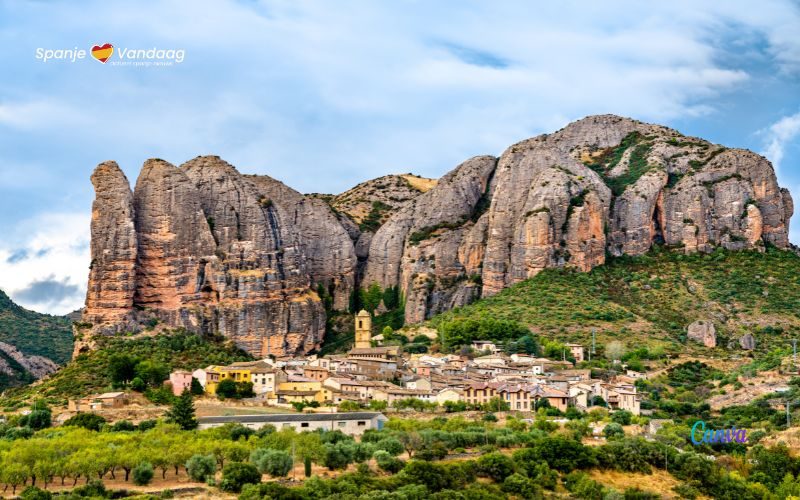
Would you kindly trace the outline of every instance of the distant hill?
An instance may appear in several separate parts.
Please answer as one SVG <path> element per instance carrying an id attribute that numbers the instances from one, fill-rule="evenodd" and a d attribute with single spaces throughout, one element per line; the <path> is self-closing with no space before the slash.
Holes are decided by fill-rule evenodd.
<path id="1" fill-rule="evenodd" d="M 168 370 L 183 369 L 194 369 L 211 365 L 224 365 L 237 361 L 248 361 L 254 359 L 224 339 L 204 337 L 177 330 L 162 332 L 155 336 L 145 336 L 126 338 L 107 337 L 98 339 L 95 350 L 78 355 L 74 360 L 40 383 L 32 386 L 7 391 L 3 405 L 41 397 L 52 403 L 63 404 L 67 399 L 104 391 L 112 389 L 109 364 L 113 355 L 129 356 L 138 360 L 145 360 L 164 365 Z"/>
<path id="2" fill-rule="evenodd" d="M 650 344 L 674 345 L 685 342 L 687 346 L 700 348 L 700 344 L 686 340 L 686 327 L 696 320 L 710 321 L 715 324 L 718 348 L 741 352 L 738 339 L 749 332 L 755 337 L 757 351 L 786 346 L 789 339 L 800 331 L 800 256 L 791 251 L 769 249 L 762 253 L 754 251 L 727 251 L 719 249 L 713 253 L 685 255 L 677 251 L 655 250 L 643 256 L 615 258 L 587 273 L 566 269 L 545 269 L 533 278 L 509 287 L 498 294 L 434 317 L 429 323 L 439 326 L 451 321 L 486 318 L 516 320 L 545 337 L 579 342 L 589 346 L 592 329 L 596 330 L 598 344 L 617 339 L 632 348 Z"/>
<path id="3" fill-rule="evenodd" d="M 66 317 L 43 314 L 28 310 L 14 303 L 4 292 L 0 290 L 0 342 L 5 342 L 15 347 L 24 354 L 30 356 L 43 356 L 59 364 L 64 364 L 70 359 L 73 348 L 71 321 Z"/>

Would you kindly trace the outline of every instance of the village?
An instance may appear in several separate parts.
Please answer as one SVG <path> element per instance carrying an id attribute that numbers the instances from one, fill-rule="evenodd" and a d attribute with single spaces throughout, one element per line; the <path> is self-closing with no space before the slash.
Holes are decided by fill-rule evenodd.
<path id="1" fill-rule="evenodd" d="M 606 406 L 610 410 L 625 410 L 636 416 L 643 413 L 635 384 L 637 379 L 647 377 L 643 373 L 627 370 L 609 380 L 593 379 L 589 369 L 575 369 L 571 361 L 532 357 L 526 354 L 506 354 L 492 341 L 476 341 L 470 346 L 476 357 L 457 354 L 404 354 L 399 346 L 382 346 L 382 335 L 372 337 L 370 314 L 362 310 L 355 318 L 355 346 L 345 354 L 267 359 L 173 371 L 165 382 L 176 396 L 192 389 L 192 383 L 201 385 L 204 395 L 224 399 L 228 388 L 244 385 L 253 389 L 246 399 L 249 407 L 262 406 L 285 412 L 301 410 L 308 414 L 328 412 L 442 407 L 451 411 L 484 409 L 535 412 L 544 406 L 564 412 L 571 407 L 583 412 L 596 405 Z M 313 424 L 315 417 L 284 419 L 275 414 L 241 415 L 220 414 L 200 416 L 201 428 L 236 422 L 256 429 L 268 423 L 297 426 L 299 430 Z M 113 392 L 70 401 L 68 413 L 126 407 L 130 395 L 124 392 Z M 371 413 L 349 433 L 360 434 L 366 428 L 380 427 L 380 419 Z M 565 344 L 576 364 L 585 360 L 586 348 L 580 344 Z M 343 431 L 350 425 L 338 423 Z"/>

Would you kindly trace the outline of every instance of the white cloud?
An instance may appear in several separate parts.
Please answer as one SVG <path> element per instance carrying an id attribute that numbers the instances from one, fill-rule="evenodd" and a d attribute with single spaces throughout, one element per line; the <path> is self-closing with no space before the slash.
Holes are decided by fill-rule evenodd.
<path id="1" fill-rule="evenodd" d="M 84 114 L 64 103 L 51 98 L 15 102 L 0 102 L 0 125 L 5 125 L 14 128 L 26 130 L 37 129 L 49 129 L 67 126 L 81 126 L 86 124 Z"/>
<path id="2" fill-rule="evenodd" d="M 65 314 L 83 306 L 88 275 L 89 253 L 89 214 L 43 213 L 31 219 L 20 221 L 9 236 L 0 243 L 0 287 L 22 306 L 41 312 L 56 314 Z M 60 290 L 55 292 L 45 285 L 58 286 Z"/>
<path id="3" fill-rule="evenodd" d="M 792 115 L 782 117 L 781 119 L 774 123 L 763 132 L 766 137 L 766 144 L 765 149 L 762 154 L 767 157 L 771 161 L 778 172 L 780 172 L 780 168 L 784 155 L 785 147 L 800 134 L 800 112 Z"/>
<path id="4" fill-rule="evenodd" d="M 795 205 L 800 208 L 800 185 L 793 183 L 789 175 L 793 173 L 781 168 L 787 147 L 800 135 L 800 112 L 783 117 L 759 133 L 764 137 L 765 147 L 761 154 L 770 160 L 774 167 L 780 184 L 784 186 L 790 186 L 790 192 L 795 200 Z M 800 245 L 800 224 L 796 213 L 793 221 L 790 225 L 790 242 Z"/>

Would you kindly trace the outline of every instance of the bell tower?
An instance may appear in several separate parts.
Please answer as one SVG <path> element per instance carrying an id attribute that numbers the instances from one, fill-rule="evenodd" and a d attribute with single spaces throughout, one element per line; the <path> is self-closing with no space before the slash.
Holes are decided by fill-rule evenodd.
<path id="1" fill-rule="evenodd" d="M 363 309 L 355 316 L 355 348 L 359 349 L 362 348 L 371 348 L 371 317 L 369 313 Z"/>

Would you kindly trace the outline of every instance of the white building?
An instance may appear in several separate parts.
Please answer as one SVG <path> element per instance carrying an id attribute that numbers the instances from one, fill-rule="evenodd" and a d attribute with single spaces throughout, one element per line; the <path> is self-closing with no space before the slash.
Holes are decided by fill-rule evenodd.
<path id="1" fill-rule="evenodd" d="M 229 423 L 239 423 L 251 429 L 259 429 L 269 424 L 279 430 L 283 428 L 294 428 L 297 432 L 308 431 L 314 431 L 319 429 L 328 430 L 337 430 L 350 435 L 361 435 L 368 429 L 374 429 L 381 430 L 388 419 L 382 414 L 377 412 L 354 412 L 350 413 L 273 414 L 257 415 L 222 416 L 204 417 L 198 418 L 199 430 L 222 426 Z"/>

